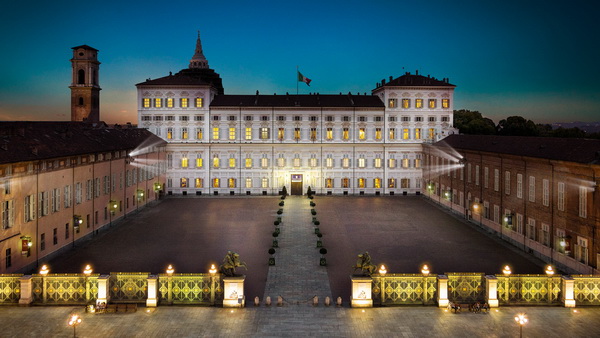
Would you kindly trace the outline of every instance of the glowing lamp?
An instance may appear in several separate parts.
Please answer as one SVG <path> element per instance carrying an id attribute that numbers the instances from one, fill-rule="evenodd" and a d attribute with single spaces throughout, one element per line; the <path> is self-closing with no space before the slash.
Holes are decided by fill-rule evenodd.
<path id="1" fill-rule="evenodd" d="M 510 267 L 507 265 L 503 268 L 502 272 L 505 276 L 509 276 L 512 272 Z"/>
<path id="2" fill-rule="evenodd" d="M 90 265 L 88 264 L 83 271 L 83 273 L 87 276 L 89 276 L 92 272 L 93 271 Z"/>
<path id="3" fill-rule="evenodd" d="M 427 265 L 423 265 L 422 270 L 421 268 L 421 272 L 424 276 L 428 276 L 430 272 L 430 271 Z"/>
<path id="4" fill-rule="evenodd" d="M 387 269 L 386 269 L 385 265 L 382 264 L 379 269 L 379 274 L 384 275 L 387 273 Z"/>
<path id="5" fill-rule="evenodd" d="M 46 266 L 48 265 L 43 265 L 40 271 L 39 272 L 42 276 L 46 276 L 49 272 L 50 271 L 48 267 Z"/>
<path id="6" fill-rule="evenodd" d="M 213 264 L 211 264 L 211 266 L 209 270 L 210 275 L 211 274 L 215 274 L 217 271 L 217 269 L 215 265 Z"/>
<path id="7" fill-rule="evenodd" d="M 548 265 L 545 270 L 545 272 L 548 276 L 552 276 L 555 272 L 552 266 L 550 265 Z"/>
<path id="8" fill-rule="evenodd" d="M 73 327 L 81 323 L 82 319 L 81 318 L 78 314 L 72 314 L 69 320 L 68 325 Z"/>
<path id="9" fill-rule="evenodd" d="M 174 269 L 172 266 L 173 265 L 169 265 L 166 270 L 166 272 L 168 276 L 172 276 L 175 270 Z"/>
<path id="10" fill-rule="evenodd" d="M 516 323 L 522 326 L 526 324 L 528 321 L 528 320 L 525 314 L 519 314 L 514 318 L 516 322 Z"/>

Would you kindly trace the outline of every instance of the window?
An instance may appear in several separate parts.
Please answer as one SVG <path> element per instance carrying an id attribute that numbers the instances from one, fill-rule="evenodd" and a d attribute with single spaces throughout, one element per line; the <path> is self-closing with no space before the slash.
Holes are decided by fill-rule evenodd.
<path id="1" fill-rule="evenodd" d="M 279 156 L 277 160 L 277 163 L 279 167 L 285 167 L 285 159 L 283 154 L 279 154 Z"/>
<path id="2" fill-rule="evenodd" d="M 558 190 L 557 199 L 557 207 L 559 211 L 564 211 L 565 209 L 565 184 L 561 182 L 559 182 L 557 186 Z"/>
<path id="3" fill-rule="evenodd" d="M 213 140 L 219 140 L 219 136 L 220 132 L 219 127 L 213 127 Z"/>
<path id="4" fill-rule="evenodd" d="M 143 108 L 150 108 L 151 104 L 150 98 L 143 98 L 142 103 Z"/>
<path id="5" fill-rule="evenodd" d="M 250 127 L 246 127 L 245 130 L 245 140 L 252 140 L 252 128 Z"/>
<path id="6" fill-rule="evenodd" d="M 187 140 L 188 138 L 188 128 L 185 128 L 185 127 L 181 129 L 181 139 L 183 140 Z"/>
<path id="7" fill-rule="evenodd" d="M 334 121 L 334 117 L 330 115 L 326 116 L 326 121 L 328 122 L 332 122 Z"/>
<path id="8" fill-rule="evenodd" d="M 188 108 L 189 104 L 189 99 L 187 98 L 181 98 L 180 101 L 180 107 L 183 108 Z"/>
<path id="9" fill-rule="evenodd" d="M 535 219 L 529 218 L 528 217 L 528 221 L 526 231 L 527 238 L 531 239 L 532 240 L 536 240 L 536 230 Z"/>
<path id="10" fill-rule="evenodd" d="M 325 188 L 333 188 L 334 184 L 332 183 L 334 183 L 332 178 L 326 178 L 325 181 Z"/>
<path id="11" fill-rule="evenodd" d="M 406 109 L 410 108 L 410 99 L 402 99 L 402 108 Z"/>
<path id="12" fill-rule="evenodd" d="M 331 154 L 328 154 L 325 161 L 325 166 L 328 168 L 332 168 L 333 166 L 333 159 Z"/>
<path id="13" fill-rule="evenodd" d="M 234 178 L 229 178 L 228 181 L 228 188 L 235 188 L 236 186 L 236 179 Z"/>
<path id="14" fill-rule="evenodd" d="M 45 245 L 45 233 L 42 233 L 40 236 L 40 250 L 43 251 L 44 251 L 46 246 Z"/>
<path id="15" fill-rule="evenodd" d="M 344 140 L 348 140 L 349 138 L 349 128 L 345 127 L 344 129 L 343 127 L 342 134 L 342 139 Z"/>
<path id="16" fill-rule="evenodd" d="M 415 140 L 420 140 L 421 138 L 421 128 L 415 128 L 414 133 L 415 133 L 414 136 Z"/>
<path id="17" fill-rule="evenodd" d="M 196 160 L 196 168 L 202 168 L 203 166 L 203 160 L 201 156 L 202 155 L 197 155 Z"/>
<path id="18" fill-rule="evenodd" d="M 167 139 L 171 140 L 172 138 L 173 140 L 173 128 L 168 128 L 167 131 Z"/>
<path id="19" fill-rule="evenodd" d="M 302 121 L 302 117 L 300 116 L 294 116 L 293 120 L 296 121 Z"/>
<path id="20" fill-rule="evenodd" d="M 382 158 L 381 160 L 380 155 L 376 155 L 376 158 L 374 160 L 374 167 L 377 168 L 381 168 L 382 164 Z"/>
<path id="21" fill-rule="evenodd" d="M 75 185 L 75 203 L 77 204 L 81 204 L 82 202 L 82 184 L 81 182 L 77 182 Z M 35 206 L 34 209 L 32 210 L 35 210 Z"/>
<path id="22" fill-rule="evenodd" d="M 549 206 L 549 180 L 545 179 L 544 178 L 542 182 L 543 184 L 543 205 L 545 206 Z"/>
<path id="23" fill-rule="evenodd" d="M 163 116 L 154 116 L 153 119 L 155 121 L 161 121 L 163 120 Z"/>
<path id="24" fill-rule="evenodd" d="M 415 118 L 415 122 L 421 122 L 423 121 L 423 117 L 421 116 L 416 116 Z"/>
<path id="25" fill-rule="evenodd" d="M 587 218 L 587 191 L 586 187 L 579 187 L 579 217 L 586 218 Z"/>
<path id="26" fill-rule="evenodd" d="M 269 162 L 268 158 L 266 154 L 263 154 L 261 160 L 261 168 L 268 168 L 269 164 Z"/>
<path id="27" fill-rule="evenodd" d="M 228 117 L 228 121 L 236 121 L 236 116 L 234 115 L 229 115 Z"/>
<path id="28" fill-rule="evenodd" d="M 388 159 L 388 167 L 391 168 L 396 168 L 396 159 L 392 157 Z"/>
<path id="29" fill-rule="evenodd" d="M 486 188 L 486 190 L 489 186 L 489 169 L 486 165 L 486 167 L 484 167 L 484 178 L 483 182 L 484 184 L 484 188 Z"/>
<path id="30" fill-rule="evenodd" d="M 157 108 L 161 108 L 162 106 L 162 99 L 160 98 L 155 98 L 154 103 L 155 101 L 155 107 Z"/>
<path id="31" fill-rule="evenodd" d="M 350 120 L 350 116 L 343 116 L 342 119 L 343 122 L 349 122 Z"/>
<path id="32" fill-rule="evenodd" d="M 220 166 L 220 160 L 218 156 L 219 155 L 214 155 L 213 160 L 213 167 L 215 168 L 219 168 Z"/>
<path id="33" fill-rule="evenodd" d="M 7 229 L 13 227 L 14 223 L 14 201 L 12 200 L 8 200 L 0 202 L 2 207 L 2 227 L 3 229 Z"/>
<path id="34" fill-rule="evenodd" d="M 196 178 L 194 184 L 195 188 L 202 188 L 203 186 L 203 179 L 201 178 Z"/>
<path id="35" fill-rule="evenodd" d="M 249 169 L 252 168 L 253 162 L 251 157 L 249 156 L 251 155 L 247 155 L 247 157 L 245 159 L 245 168 Z"/>
<path id="36" fill-rule="evenodd" d="M 365 188 L 366 186 L 366 180 L 363 178 L 358 178 L 357 184 L 358 188 Z"/>
<path id="37" fill-rule="evenodd" d="M 69 239 L 70 234 L 69 223 L 66 223 L 65 226 L 65 239 Z"/>
<path id="38" fill-rule="evenodd" d="M 236 168 L 236 158 L 234 156 L 236 155 L 231 155 L 228 162 L 229 166 L 229 168 Z"/>
<path id="39" fill-rule="evenodd" d="M 218 178 L 213 178 L 213 188 L 220 188 L 220 179 Z"/>
<path id="40" fill-rule="evenodd" d="M 333 128 L 329 127 L 327 128 L 326 129 L 326 140 L 333 140 Z"/>
<path id="41" fill-rule="evenodd" d="M 169 108 L 173 108 L 174 106 L 174 102 L 173 98 L 167 98 L 166 101 L 166 107 Z"/>
<path id="42" fill-rule="evenodd" d="M 270 137 L 270 129 L 265 127 L 261 127 L 263 128 L 260 128 L 260 139 L 265 140 L 269 139 Z"/>
<path id="43" fill-rule="evenodd" d="M 543 245 L 548 246 L 550 245 L 550 240 L 549 225 L 543 222 L 541 226 L 540 241 Z"/>
<path id="44" fill-rule="evenodd" d="M 236 128 L 232 127 L 230 127 L 229 130 L 229 140 L 235 140 L 236 138 Z"/>
<path id="45" fill-rule="evenodd" d="M 188 186 L 188 179 L 186 178 L 180 178 L 180 187 L 183 188 L 187 188 Z"/>
<path id="46" fill-rule="evenodd" d="M 449 122 L 449 117 L 447 116 L 442 116 L 441 119 L 442 122 Z"/>
<path id="47" fill-rule="evenodd" d="M 213 121 L 219 121 L 220 120 L 220 116 L 216 115 L 213 116 Z"/>
<path id="48" fill-rule="evenodd" d="M 342 178 L 341 182 L 342 188 L 349 188 L 349 178 Z"/>
<path id="49" fill-rule="evenodd" d="M 505 193 L 506 195 L 510 195 L 510 171 L 505 171 Z"/>
<path id="50" fill-rule="evenodd" d="M 393 178 L 388 178 L 388 188 L 396 188 L 396 180 Z"/>
<path id="51" fill-rule="evenodd" d="M 188 158 L 186 157 L 182 157 L 181 160 L 181 168 L 188 168 Z"/>
<path id="52" fill-rule="evenodd" d="M 194 115 L 194 121 L 204 121 L 204 116 L 200 115 Z"/>
<path id="53" fill-rule="evenodd" d="M 179 121 L 183 121 L 185 122 L 189 121 L 189 116 L 187 115 L 183 115 L 179 116 Z"/>
<path id="54" fill-rule="evenodd" d="M 345 168 L 349 168 L 350 165 L 350 161 L 347 155 L 344 155 L 343 159 L 342 157 L 342 167 Z"/>
<path id="55" fill-rule="evenodd" d="M 310 116 L 309 119 L 311 121 L 318 121 L 318 117 L 316 116 Z"/>
<path id="56" fill-rule="evenodd" d="M 285 116 L 281 115 L 279 116 L 277 116 L 277 121 L 283 121 L 287 120 L 285 118 Z"/>
<path id="57" fill-rule="evenodd" d="M 366 129 L 364 127 L 360 127 L 362 128 L 359 128 L 358 136 L 359 140 L 365 140 L 366 138 Z"/>
<path id="58" fill-rule="evenodd" d="M 404 140 L 408 140 L 410 137 L 410 133 L 408 128 L 403 128 L 402 133 L 402 139 Z"/>
<path id="59" fill-rule="evenodd" d="M 311 156 L 309 160 L 309 166 L 313 168 L 315 168 L 317 166 L 318 162 L 316 156 L 316 154 L 311 154 Z"/>
<path id="60" fill-rule="evenodd" d="M 252 178 L 246 178 L 245 181 L 245 187 L 248 188 L 252 188 Z"/>
<path id="61" fill-rule="evenodd" d="M 359 122 L 366 122 L 367 120 L 366 116 L 359 116 Z"/>
<path id="62" fill-rule="evenodd" d="M 467 166 L 467 182 L 469 182 L 469 184 L 472 180 L 472 174 L 471 176 L 472 171 L 472 167 L 470 163 L 468 163 Z"/>
<path id="63" fill-rule="evenodd" d="M 278 128 L 278 140 L 282 141 L 284 139 L 285 133 L 284 134 L 285 130 L 284 128 Z"/>
<path id="64" fill-rule="evenodd" d="M 516 216 L 517 216 L 516 225 L 516 232 L 520 234 L 523 234 L 523 215 L 517 213 Z"/>
<path id="65" fill-rule="evenodd" d="M 409 168 L 409 162 L 408 155 L 403 155 L 402 164 L 402 168 L 406 169 Z"/>
<path id="66" fill-rule="evenodd" d="M 11 250 L 9 247 L 5 252 L 5 268 L 8 268 L 12 266 L 11 254 Z"/>
<path id="67" fill-rule="evenodd" d="M 428 107 L 431 109 L 435 109 L 436 107 L 437 100 L 435 99 L 429 99 L 428 103 Z"/>
<path id="68" fill-rule="evenodd" d="M 246 115 L 245 117 L 244 115 L 244 120 L 247 121 L 251 121 L 253 120 L 253 116 L 251 115 Z"/>
<path id="69" fill-rule="evenodd" d="M 429 128 L 428 131 L 428 139 L 429 139 L 433 140 L 435 137 L 435 128 Z"/>
<path id="70" fill-rule="evenodd" d="M 364 155 L 360 155 L 358 159 L 358 163 L 357 164 L 358 168 L 365 168 L 365 164 L 366 160 L 365 161 Z"/>
<path id="71" fill-rule="evenodd" d="M 409 189 L 410 187 L 410 179 L 406 178 L 402 178 L 401 181 L 401 188 L 405 189 Z"/>
<path id="72" fill-rule="evenodd" d="M 166 121 L 175 121 L 175 117 L 172 115 L 167 115 L 165 118 Z"/>
<path id="73" fill-rule="evenodd" d="M 53 245 L 56 245 L 58 242 L 58 237 L 57 228 L 54 228 L 53 231 Z"/>
<path id="74" fill-rule="evenodd" d="M 535 202 L 535 178 L 534 176 L 530 176 L 529 179 L 529 195 L 528 193 L 529 201 L 531 202 Z"/>
<path id="75" fill-rule="evenodd" d="M 494 169 L 494 189 L 495 191 L 499 191 L 499 187 L 500 183 L 499 178 L 499 169 Z"/>
<path id="76" fill-rule="evenodd" d="M 373 187 L 378 189 L 381 188 L 381 178 L 374 178 L 373 183 Z"/>
<path id="77" fill-rule="evenodd" d="M 315 128 L 310 128 L 310 138 L 313 142 L 314 141 L 317 139 L 317 129 Z"/>
<path id="78" fill-rule="evenodd" d="M 396 116 L 389 116 L 388 119 L 389 122 L 396 122 Z"/>
<path id="79" fill-rule="evenodd" d="M 296 141 L 300 140 L 301 134 L 301 129 L 297 127 L 295 128 L 294 129 L 294 138 Z"/>
<path id="80" fill-rule="evenodd" d="M 202 140 L 203 138 L 203 129 L 201 128 L 196 128 L 196 139 L 198 140 Z"/>
<path id="81" fill-rule="evenodd" d="M 415 108 L 419 109 L 422 108 L 423 108 L 423 99 L 416 99 L 415 102 Z"/>
<path id="82" fill-rule="evenodd" d="M 301 160 L 299 156 L 299 154 L 295 154 L 294 157 L 293 162 L 293 166 L 296 167 L 296 168 L 301 166 Z"/>
<path id="83" fill-rule="evenodd" d="M 374 119 L 375 122 L 381 122 L 382 120 L 382 116 L 375 116 Z"/>
<path id="84" fill-rule="evenodd" d="M 381 140 L 382 136 L 381 128 L 375 128 L 375 139 L 377 140 Z"/>
<path id="85" fill-rule="evenodd" d="M 429 116 L 428 119 L 429 122 L 434 122 L 436 121 L 436 117 L 434 116 Z"/>
<path id="86" fill-rule="evenodd" d="M 195 107 L 199 108 L 203 107 L 203 98 L 195 98 Z"/>
<path id="87" fill-rule="evenodd" d="M 479 186 L 480 182 L 480 169 L 479 165 L 476 165 L 475 168 L 475 185 L 478 186 Z"/>
<path id="88" fill-rule="evenodd" d="M 269 186 L 269 182 L 268 178 L 265 177 L 261 179 L 261 187 L 264 188 L 268 188 Z"/>
<path id="89" fill-rule="evenodd" d="M 389 128 L 389 140 L 395 140 L 396 138 L 396 128 Z"/>
<path id="90" fill-rule="evenodd" d="M 523 197 L 522 193 L 523 183 L 523 178 L 522 174 L 517 174 L 517 198 L 521 198 Z"/>
<path id="91" fill-rule="evenodd" d="M 261 121 L 269 121 L 269 117 L 268 115 L 265 115 L 261 116 Z"/>
<path id="92" fill-rule="evenodd" d="M 389 99 L 388 102 L 388 107 L 391 108 L 397 108 L 397 99 Z"/>
<path id="93" fill-rule="evenodd" d="M 449 108 L 449 99 L 442 99 L 442 108 L 447 109 Z"/>

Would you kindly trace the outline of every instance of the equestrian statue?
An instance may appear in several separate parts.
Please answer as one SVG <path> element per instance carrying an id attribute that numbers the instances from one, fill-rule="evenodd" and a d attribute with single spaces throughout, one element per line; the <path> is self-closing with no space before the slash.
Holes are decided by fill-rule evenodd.
<path id="1" fill-rule="evenodd" d="M 354 273 L 358 270 L 362 270 L 361 271 L 364 276 L 370 276 L 377 270 L 377 266 L 371 263 L 371 258 L 368 252 L 364 252 L 366 253 L 360 254 L 358 255 L 358 259 L 356 265 L 352 267 L 354 269 L 353 273 Z"/>
<path id="2" fill-rule="evenodd" d="M 245 262 L 241 261 L 238 254 L 229 250 L 223 260 L 223 264 L 220 265 L 220 270 L 224 275 L 228 277 L 232 277 L 236 276 L 235 271 L 236 267 L 244 267 L 247 271 L 247 266 Z"/>

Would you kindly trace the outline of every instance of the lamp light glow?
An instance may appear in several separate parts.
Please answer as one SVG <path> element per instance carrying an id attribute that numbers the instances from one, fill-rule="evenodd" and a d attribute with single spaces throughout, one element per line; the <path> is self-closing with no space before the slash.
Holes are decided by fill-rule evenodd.
<path id="1" fill-rule="evenodd" d="M 48 267 L 46 266 L 48 265 L 43 265 L 40 271 L 39 270 L 39 274 L 42 274 L 40 275 L 46 276 L 49 272 L 50 271 Z"/>
<path id="2" fill-rule="evenodd" d="M 211 264 L 211 266 L 209 270 L 210 275 L 211 274 L 215 274 L 217 272 L 217 268 L 216 268 L 215 264 Z"/>
<path id="3" fill-rule="evenodd" d="M 421 272 L 424 276 L 428 276 L 430 272 L 430 271 L 427 265 L 426 264 L 422 266 Z"/>
<path id="4" fill-rule="evenodd" d="M 88 264 L 83 271 L 83 273 L 87 276 L 89 276 L 93 271 L 90 265 Z"/>
<path id="5" fill-rule="evenodd" d="M 167 275 L 172 276 L 172 275 L 174 272 L 175 271 L 172 265 L 169 265 L 166 270 Z"/>
<path id="6" fill-rule="evenodd" d="M 506 265 L 503 269 L 502 272 L 505 276 L 509 276 L 512 272 L 510 266 Z"/>
<path id="7" fill-rule="evenodd" d="M 382 264 L 379 269 L 379 274 L 384 275 L 387 273 L 387 269 L 386 269 L 385 265 Z"/>

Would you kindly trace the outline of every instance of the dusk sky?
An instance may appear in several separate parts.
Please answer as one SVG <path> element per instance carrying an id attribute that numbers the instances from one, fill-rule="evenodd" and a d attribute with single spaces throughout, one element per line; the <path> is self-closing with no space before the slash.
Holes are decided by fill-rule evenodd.
<path id="1" fill-rule="evenodd" d="M 168 75 L 187 67 L 194 50 L 197 32 L 201 31 L 203 49 L 211 67 L 221 75 L 226 94 L 282 93 L 296 91 L 296 68 L 313 80 L 310 88 L 301 83 L 300 93 L 317 92 L 324 94 L 371 92 L 377 82 L 390 76 L 398 77 L 408 71 L 440 78 L 448 77 L 456 87 L 454 109 L 477 110 L 495 121 L 514 115 L 520 115 L 539 123 L 600 120 L 600 27 L 597 23 L 600 6 L 594 1 L 447 1 L 441 0 L 421 1 L 176 1 L 35 1 L 4 1 L 0 15 L 1 44 L 0 65 L 0 120 L 70 120 L 71 47 L 86 44 L 99 50 L 101 98 L 101 119 L 110 123 L 137 122 L 135 83 Z"/>

